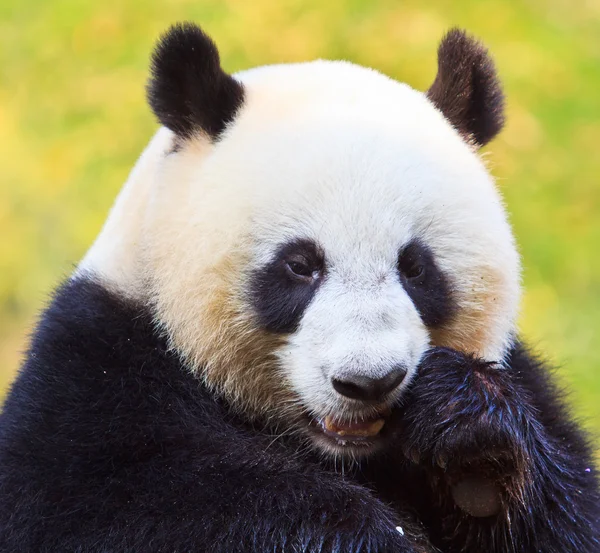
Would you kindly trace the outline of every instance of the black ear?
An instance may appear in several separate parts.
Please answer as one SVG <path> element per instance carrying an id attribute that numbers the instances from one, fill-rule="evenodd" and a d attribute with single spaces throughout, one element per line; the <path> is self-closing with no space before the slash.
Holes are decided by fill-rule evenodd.
<path id="1" fill-rule="evenodd" d="M 210 38 L 197 26 L 191 23 L 181 23 L 173 26 L 160 40 L 152 57 L 151 71 L 152 75 L 147 87 L 147 93 L 149 104 L 161 123 L 182 138 L 188 138 L 199 133 L 206 133 L 215 141 L 228 123 L 233 120 L 244 99 L 244 91 L 242 85 L 222 70 L 217 48 Z"/>
<path id="2" fill-rule="evenodd" d="M 504 124 L 504 96 L 496 72 L 494 64 L 485 47 L 476 40 L 470 37 L 462 30 L 452 28 L 441 41 L 438 51 L 438 73 L 431 87 L 427 92 L 427 96 L 431 101 L 466 139 L 473 142 L 478 146 L 483 146 L 495 137 Z"/>

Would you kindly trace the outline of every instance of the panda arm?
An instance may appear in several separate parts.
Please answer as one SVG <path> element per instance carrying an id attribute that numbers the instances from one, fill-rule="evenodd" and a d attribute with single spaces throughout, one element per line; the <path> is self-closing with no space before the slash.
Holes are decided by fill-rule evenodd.
<path id="1" fill-rule="evenodd" d="M 448 543 L 462 551 L 497 553 L 509 551 L 534 551 L 542 553 L 572 553 L 600 551 L 600 501 L 592 454 L 582 434 L 569 416 L 558 392 L 550 380 L 547 369 L 517 345 L 508 359 L 508 367 L 501 368 L 449 350 L 435 349 L 427 356 L 412 392 L 412 397 L 404 415 L 405 431 L 402 442 L 407 456 L 423 469 L 431 490 L 427 514 L 433 543 Z"/>
<path id="2" fill-rule="evenodd" d="M 117 451 L 97 451 L 98 461 L 80 468 L 78 444 L 72 453 L 73 463 L 62 460 L 58 466 L 42 452 L 40 459 L 16 459 L 13 466 L 3 455 L 0 516 L 0 551 L 87 553 L 134 551 L 153 553 L 197 552 L 224 553 L 262 553 L 269 551 L 284 553 L 434 553 L 419 527 L 409 517 L 393 511 L 364 487 L 313 466 L 305 466 L 283 455 L 266 454 L 253 440 L 222 431 L 212 433 L 215 440 L 231 440 L 228 444 L 216 444 L 207 439 L 200 445 L 197 438 L 177 443 L 153 444 L 151 453 L 144 442 L 148 435 L 131 433 Z M 28 451 L 26 457 L 34 457 L 36 452 Z"/>
<path id="3" fill-rule="evenodd" d="M 260 442 L 236 432 L 213 427 L 212 436 L 152 445 L 153 453 L 144 442 L 149 434 L 129 432 L 126 441 L 115 450 L 91 452 L 99 461 L 77 467 L 81 460 L 63 461 L 57 466 L 43 453 L 39 467 L 33 467 L 35 460 L 21 459 L 9 468 L 6 457 L 1 459 L 4 480 L 0 486 L 3 499 L 0 508 L 0 551 L 87 553 L 134 551 L 153 553 L 262 553 L 269 551 L 284 553 L 434 553 L 414 524 L 389 508 L 364 487 L 354 484 L 338 475 L 295 460 L 293 452 L 266 453 Z M 80 442 L 71 454 L 77 459 L 78 447 L 87 445 Z M 125 432 L 113 426 L 112 433 Z"/>

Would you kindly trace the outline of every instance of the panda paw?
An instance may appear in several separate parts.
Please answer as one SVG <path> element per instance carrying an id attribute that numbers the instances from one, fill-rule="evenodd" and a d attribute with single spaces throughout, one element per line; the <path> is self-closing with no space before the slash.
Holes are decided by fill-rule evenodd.
<path id="1" fill-rule="evenodd" d="M 528 401 L 513 384 L 510 372 L 498 366 L 445 348 L 435 348 L 428 352 L 415 379 L 403 417 L 403 446 L 405 455 L 415 463 L 441 470 L 452 486 L 457 486 L 463 493 L 469 486 L 464 484 L 465 479 L 483 482 L 490 480 L 501 483 L 506 479 L 521 478 L 527 470 L 527 452 L 525 432 L 528 422 Z"/>

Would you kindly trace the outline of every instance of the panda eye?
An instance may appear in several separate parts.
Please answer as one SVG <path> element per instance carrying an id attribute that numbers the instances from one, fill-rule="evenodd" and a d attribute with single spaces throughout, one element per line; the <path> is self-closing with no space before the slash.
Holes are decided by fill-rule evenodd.
<path id="1" fill-rule="evenodd" d="M 405 279 L 412 281 L 423 278 L 425 271 L 425 266 L 420 255 L 415 246 L 411 245 L 404 251 L 400 255 L 398 261 L 398 267 L 399 271 Z"/>
<path id="2" fill-rule="evenodd" d="M 404 274 L 407 279 L 416 279 L 420 277 L 424 274 L 424 266 L 420 264 L 416 264 L 412 266 L 409 269 L 404 271 Z"/>
<path id="3" fill-rule="evenodd" d="M 303 259 L 291 259 L 286 261 L 286 269 L 295 277 L 299 277 L 305 280 L 311 280 L 317 276 L 318 276 L 319 268 L 311 266 L 309 262 Z"/>

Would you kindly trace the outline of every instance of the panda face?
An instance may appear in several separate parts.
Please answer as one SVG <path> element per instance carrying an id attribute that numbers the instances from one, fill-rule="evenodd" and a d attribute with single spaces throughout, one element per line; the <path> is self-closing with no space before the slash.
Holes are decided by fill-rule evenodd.
<path id="1" fill-rule="evenodd" d="M 253 284 L 253 304 L 261 324 L 270 331 L 284 333 L 287 339 L 277 352 L 281 376 L 288 387 L 294 390 L 305 413 L 311 436 L 322 448 L 347 452 L 349 447 L 363 454 L 377 444 L 384 416 L 401 397 L 403 391 L 415 373 L 421 356 L 428 346 L 429 338 L 425 324 L 409 294 L 414 290 L 427 286 L 427 280 L 436 278 L 435 264 L 410 265 L 407 271 L 403 270 L 404 252 L 394 252 L 387 243 L 380 251 L 373 247 L 371 255 L 360 251 L 360 244 L 320 246 L 312 240 L 305 239 L 286 243 L 266 266 L 257 270 Z M 413 243 L 402 249 L 412 251 L 417 247 Z"/>
<path id="2" fill-rule="evenodd" d="M 427 96 L 370 70 L 342 62 L 316 62 L 259 68 L 230 77 L 221 72 L 218 62 L 195 64 L 198 51 L 213 56 L 217 50 L 197 28 L 181 27 L 165 38 L 154 61 L 155 79 L 150 88 L 151 103 L 168 130 L 163 129 L 134 172 L 105 229 L 81 267 L 101 273 L 111 284 L 149 304 L 172 346 L 207 385 L 247 417 L 266 419 L 281 429 L 300 432 L 322 451 L 361 456 L 382 447 L 392 424 L 390 417 L 411 380 L 418 377 L 419 362 L 429 346 L 449 347 L 501 363 L 513 336 L 519 296 L 519 260 L 501 201 L 475 149 L 497 133 L 500 115 L 491 113 L 497 95 L 485 50 L 462 34 L 449 34 L 440 48 L 440 71 Z M 444 63 L 459 56 L 467 59 L 449 72 Z M 134 232 L 129 221 L 135 221 L 135 235 L 122 239 L 123 226 Z M 197 70 L 183 79 L 176 63 L 182 56 L 180 72 Z M 198 98 L 210 105 L 191 109 Z M 211 77 L 196 84 L 203 71 Z M 205 87 L 197 96 L 194 87 Z"/>
<path id="3" fill-rule="evenodd" d="M 240 295 L 246 311 L 252 313 L 253 325 L 281 339 L 275 350 L 277 377 L 294 396 L 287 403 L 303 409 L 311 436 L 324 449 L 365 453 L 379 442 L 368 434 L 377 430 L 383 415 L 402 401 L 403 392 L 417 373 L 422 354 L 432 345 L 451 345 L 500 361 L 505 342 L 492 342 L 490 333 L 478 344 L 478 330 L 490 332 L 496 321 L 490 307 L 482 307 L 486 294 L 509 295 L 497 281 L 504 281 L 510 291 L 513 277 L 501 264 L 514 261 L 514 247 L 490 178 L 474 153 L 415 91 L 397 86 L 406 112 L 394 114 L 404 125 L 387 125 L 385 117 L 362 119 L 352 112 L 327 115 L 319 109 L 310 120 L 308 109 L 297 118 L 296 111 L 261 130 L 251 146 L 241 135 L 245 112 L 220 145 L 224 161 L 234 157 L 246 159 L 243 179 L 262 184 L 252 191 L 246 225 L 249 256 Z M 319 125 L 319 138 L 312 130 Z"/>
<path id="4" fill-rule="evenodd" d="M 312 435 L 325 449 L 342 450 L 354 445 L 361 454 L 377 444 L 385 414 L 401 400 L 404 391 L 416 372 L 421 356 L 430 344 L 429 328 L 439 327 L 452 319 L 454 310 L 451 283 L 437 265 L 430 249 L 420 239 L 407 239 L 400 245 L 394 243 L 394 234 L 383 236 L 381 245 L 370 240 L 366 249 L 363 237 L 377 235 L 373 227 L 362 236 L 356 235 L 343 244 L 337 240 L 324 246 L 309 238 L 285 242 L 268 263 L 255 271 L 250 292 L 259 323 L 268 331 L 283 334 L 287 338 L 277 352 L 282 377 L 301 399 Z M 316 234 L 323 233 L 327 220 L 316 226 Z"/>

